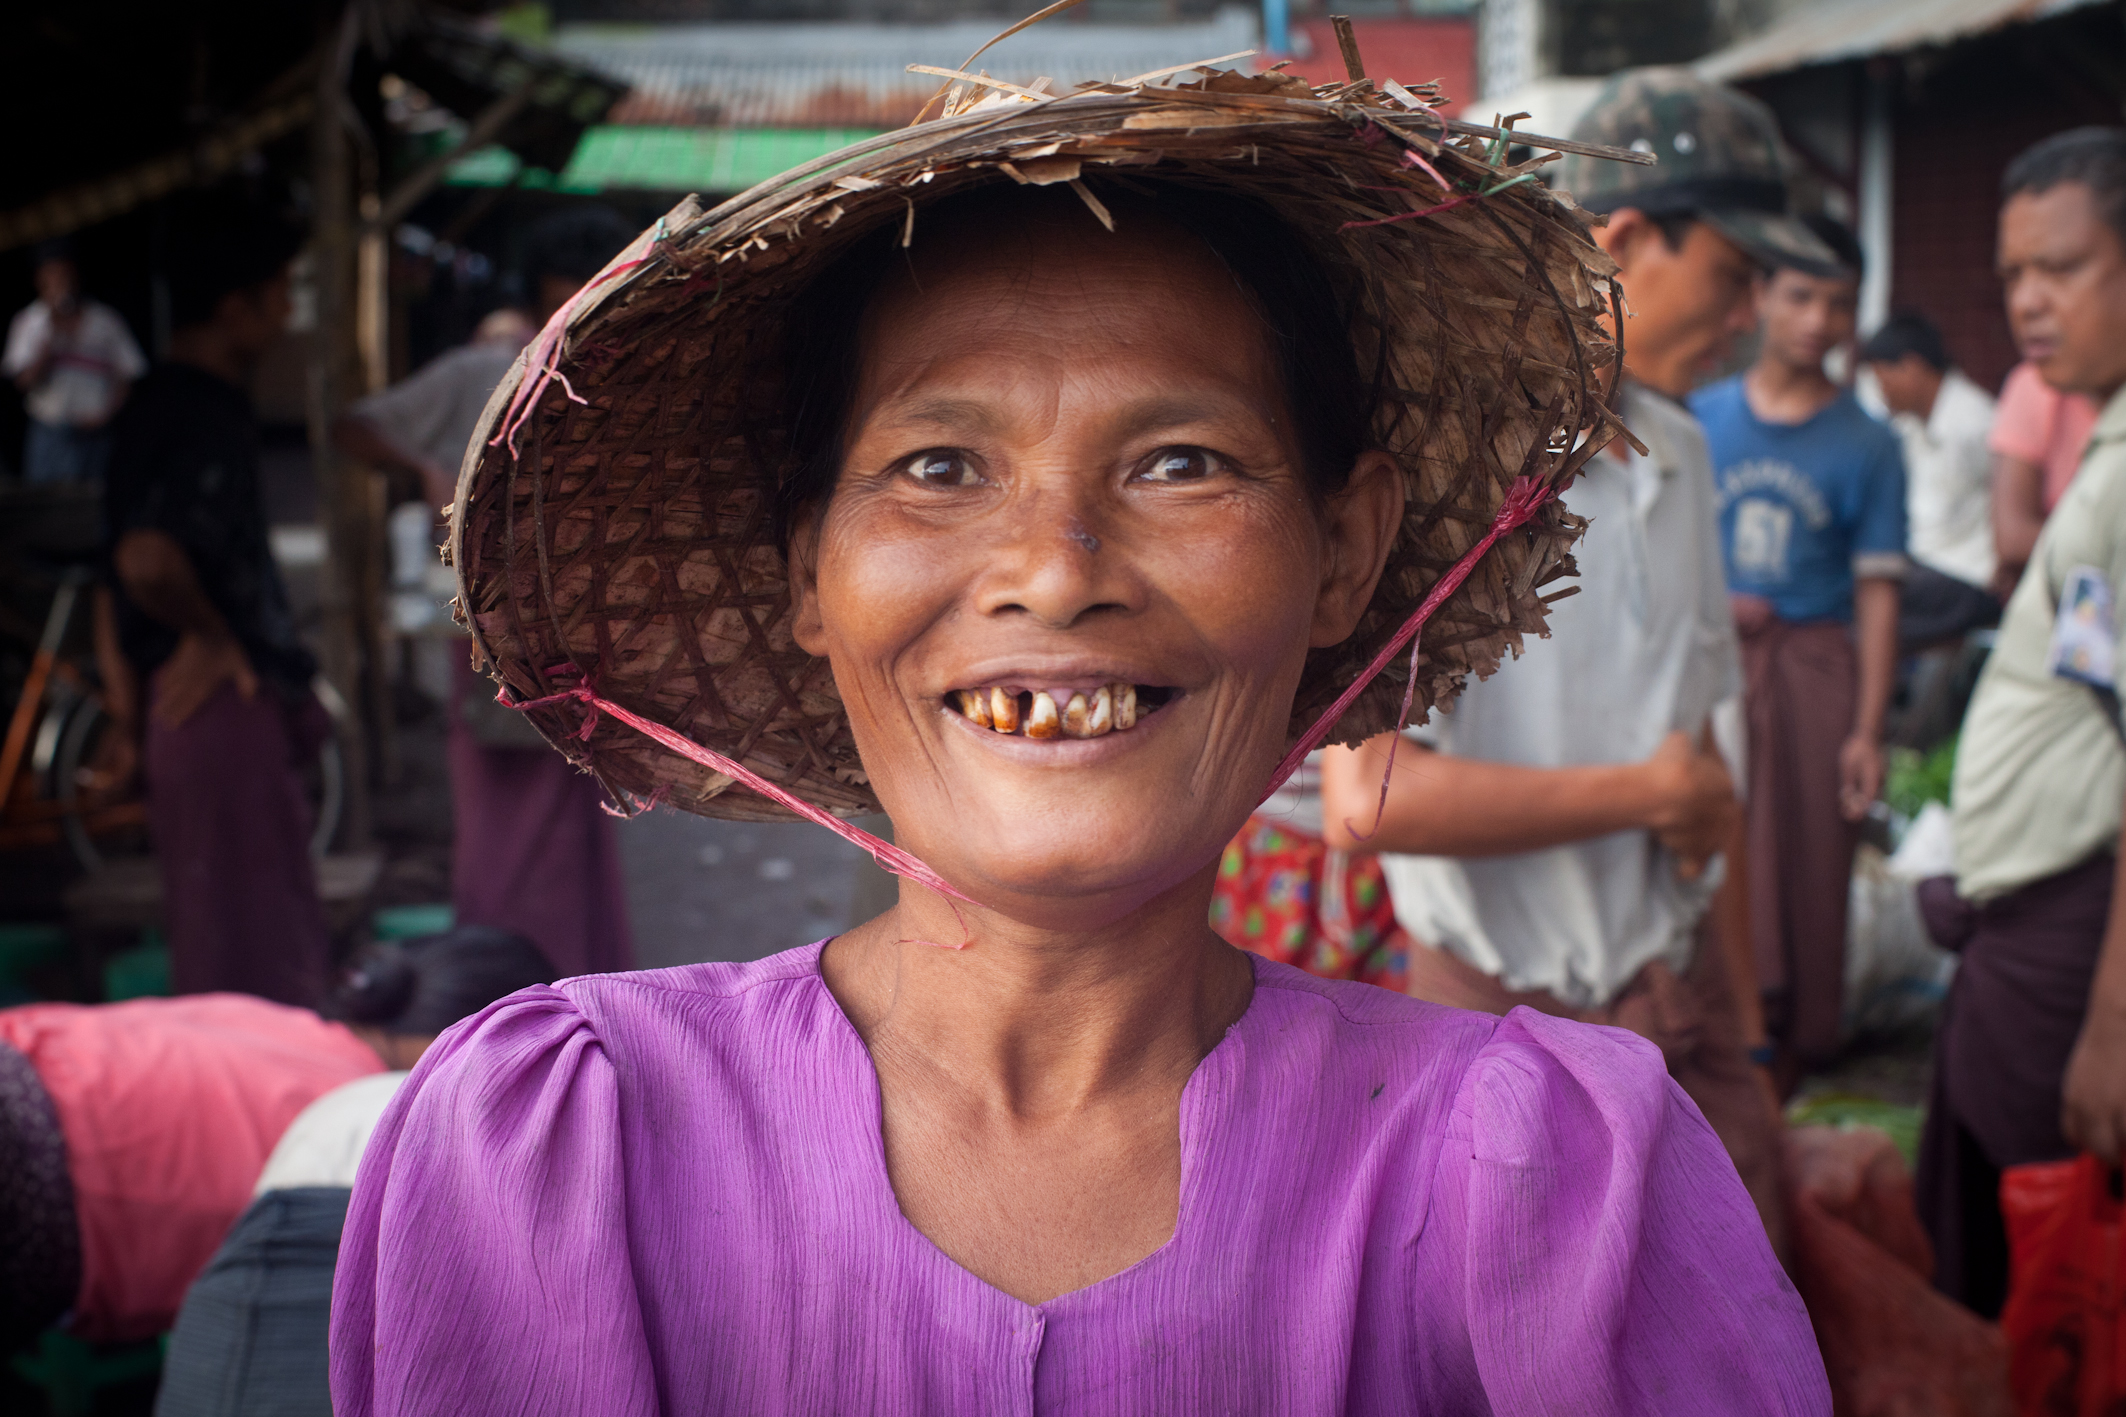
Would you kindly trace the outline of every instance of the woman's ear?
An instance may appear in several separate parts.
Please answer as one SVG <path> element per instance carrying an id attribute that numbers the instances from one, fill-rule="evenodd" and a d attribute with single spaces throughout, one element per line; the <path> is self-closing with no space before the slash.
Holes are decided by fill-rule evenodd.
<path id="1" fill-rule="evenodd" d="M 1322 647 L 1342 642 L 1352 633 L 1372 597 L 1402 523 L 1406 492 L 1402 470 L 1392 455 L 1377 449 L 1361 454 L 1343 490 L 1328 502 L 1323 517 L 1326 540 L 1323 577 L 1317 598 L 1309 646 Z"/>
<path id="2" fill-rule="evenodd" d="M 817 560 L 821 521 L 817 506 L 806 509 L 795 522 L 786 551 L 792 601 L 791 633 L 798 646 L 816 657 L 825 657 L 826 638 L 817 585 Z"/>

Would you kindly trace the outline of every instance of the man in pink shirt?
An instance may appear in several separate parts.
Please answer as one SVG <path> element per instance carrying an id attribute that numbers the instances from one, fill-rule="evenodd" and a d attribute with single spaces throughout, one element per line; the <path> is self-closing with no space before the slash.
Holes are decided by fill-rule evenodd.
<path id="1" fill-rule="evenodd" d="M 2026 359 L 2011 371 L 2002 389 L 1988 446 L 1995 456 L 1992 509 L 1998 566 L 1991 589 L 2002 600 L 2012 591 L 2031 553 L 2039 531 L 2074 476 L 2099 412 L 2096 403 L 2084 393 L 2058 391 L 2042 380 L 2035 364 Z"/>

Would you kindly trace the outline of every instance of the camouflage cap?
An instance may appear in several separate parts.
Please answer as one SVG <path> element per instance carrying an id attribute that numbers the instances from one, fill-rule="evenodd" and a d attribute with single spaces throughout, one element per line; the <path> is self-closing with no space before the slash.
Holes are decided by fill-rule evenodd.
<path id="1" fill-rule="evenodd" d="M 1647 167 L 1568 153 L 1560 164 L 1552 185 L 1570 192 L 1581 206 L 1601 214 L 1632 206 L 1651 215 L 1694 214 L 1760 261 L 1826 275 L 1844 271 L 1832 250 L 1791 213 L 1786 171 L 1777 126 L 1769 108 L 1756 99 L 1678 66 L 1624 70 L 1611 78 L 1569 135 L 1575 140 L 1654 154 L 1658 163 Z"/>

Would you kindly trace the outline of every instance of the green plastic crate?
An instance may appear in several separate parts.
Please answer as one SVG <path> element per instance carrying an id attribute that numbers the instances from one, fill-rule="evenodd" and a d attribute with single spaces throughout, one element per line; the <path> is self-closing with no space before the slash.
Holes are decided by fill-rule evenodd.
<path id="1" fill-rule="evenodd" d="M 373 939 L 379 941 L 400 941 L 449 931 L 455 924 L 454 907 L 447 903 L 429 903 L 384 908 L 373 913 L 371 921 Z"/>
<path id="2" fill-rule="evenodd" d="M 152 927 L 142 931 L 140 944 L 133 948 L 113 955 L 106 960 L 103 971 L 104 998 L 108 1003 L 143 997 L 166 997 L 172 994 L 170 958 L 167 944 L 160 930 Z"/>
<path id="3" fill-rule="evenodd" d="M 32 975 L 64 964 L 69 953 L 64 930 L 58 925 L 38 923 L 0 923 L 0 1007 L 35 1001 L 39 996 L 31 984 Z"/>

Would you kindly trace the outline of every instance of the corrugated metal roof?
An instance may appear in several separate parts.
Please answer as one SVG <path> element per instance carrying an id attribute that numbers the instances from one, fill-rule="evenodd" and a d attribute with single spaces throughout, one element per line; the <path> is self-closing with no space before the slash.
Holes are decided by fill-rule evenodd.
<path id="1" fill-rule="evenodd" d="M 1747 79 L 1798 68 L 1947 43 L 2009 25 L 2046 19 L 2094 3 L 2098 0 L 1825 0 L 1788 16 L 1763 33 L 1702 58 L 1695 66 L 1700 73 L 1717 80 Z"/>
<path id="2" fill-rule="evenodd" d="M 714 24 L 642 27 L 575 25 L 558 30 L 553 47 L 570 58 L 629 82 L 635 90 L 609 117 L 608 122 L 806 129 L 837 127 L 884 129 L 905 124 L 942 81 L 905 72 L 910 63 L 955 68 L 1002 27 L 987 19 L 925 25 L 835 24 Z M 1253 10 L 1229 7 L 1206 21 L 1159 25 L 1072 23 L 1066 16 L 1015 35 L 980 57 L 977 68 L 1021 84 L 1046 75 L 1063 87 L 1083 81 L 1116 79 L 1257 47 L 1259 27 Z M 1227 66 L 1246 69 L 1250 61 L 1238 60 Z"/>

